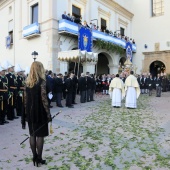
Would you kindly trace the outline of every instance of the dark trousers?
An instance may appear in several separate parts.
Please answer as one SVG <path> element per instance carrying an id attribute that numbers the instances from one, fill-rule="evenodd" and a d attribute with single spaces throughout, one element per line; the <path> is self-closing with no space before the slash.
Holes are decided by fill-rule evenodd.
<path id="1" fill-rule="evenodd" d="M 91 90 L 90 97 L 90 101 L 93 101 L 94 99 L 94 90 Z"/>
<path id="2" fill-rule="evenodd" d="M 72 94 L 72 104 L 76 103 L 75 102 L 76 95 L 76 91 L 73 91 Z"/>
<path id="3" fill-rule="evenodd" d="M 64 88 L 63 93 L 63 98 L 66 99 L 66 92 Z"/>
<path id="4" fill-rule="evenodd" d="M 85 103 L 86 101 L 86 91 L 80 91 L 80 103 Z"/>
<path id="5" fill-rule="evenodd" d="M 72 93 L 67 93 L 66 98 L 66 106 L 71 106 L 72 104 Z"/>
<path id="6" fill-rule="evenodd" d="M 149 89 L 149 96 L 153 95 L 152 94 L 152 89 Z"/>
<path id="7" fill-rule="evenodd" d="M 7 112 L 7 119 L 9 120 L 13 120 L 15 116 L 14 109 L 15 108 L 14 97 L 12 101 L 12 97 L 7 101 L 9 102 Z"/>
<path id="8" fill-rule="evenodd" d="M 58 106 L 62 106 L 61 102 L 62 96 L 62 92 L 58 92 L 57 94 L 56 92 L 56 105 Z"/>
<path id="9" fill-rule="evenodd" d="M 89 102 L 90 100 L 91 89 L 87 89 L 86 92 L 86 101 Z"/>
<path id="10" fill-rule="evenodd" d="M 22 109 L 23 105 L 22 98 L 23 97 L 19 96 L 17 98 L 16 108 L 17 112 L 17 116 L 21 116 L 22 114 Z"/>
<path id="11" fill-rule="evenodd" d="M 160 86 L 156 86 L 156 96 L 159 97 L 161 96 L 161 87 Z"/>
<path id="12" fill-rule="evenodd" d="M 5 120 L 4 110 L 1 110 L 4 108 L 1 108 L 1 107 L 3 103 L 4 102 L 0 101 L 0 123 L 3 123 Z"/>

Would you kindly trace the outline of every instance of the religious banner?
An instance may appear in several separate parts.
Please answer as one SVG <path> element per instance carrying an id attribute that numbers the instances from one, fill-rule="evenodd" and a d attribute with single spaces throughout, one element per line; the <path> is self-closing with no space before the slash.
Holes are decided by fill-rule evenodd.
<path id="1" fill-rule="evenodd" d="M 10 35 L 6 37 L 6 48 L 10 48 L 11 44 L 11 36 Z"/>
<path id="2" fill-rule="evenodd" d="M 82 26 L 83 25 L 79 25 L 78 38 L 78 46 L 81 51 L 85 51 L 84 50 L 88 52 L 92 52 L 92 46 L 93 42 L 92 37 L 92 30 L 90 28 Z"/>
<path id="3" fill-rule="evenodd" d="M 132 63 L 132 44 L 129 42 L 127 42 L 126 45 L 126 54 L 127 60 L 129 57 L 129 59 Z"/>

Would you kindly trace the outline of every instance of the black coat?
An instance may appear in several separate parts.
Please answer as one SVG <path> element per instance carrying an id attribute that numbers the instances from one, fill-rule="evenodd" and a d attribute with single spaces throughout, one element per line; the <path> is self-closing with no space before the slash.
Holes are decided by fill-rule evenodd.
<path id="1" fill-rule="evenodd" d="M 72 93 L 73 91 L 73 82 L 71 78 L 67 78 L 65 81 L 66 92 L 68 93 Z"/>
<path id="2" fill-rule="evenodd" d="M 37 129 L 39 129 L 35 134 L 35 136 L 42 137 L 47 136 L 49 135 L 48 130 L 48 123 L 50 116 L 50 111 L 48 107 L 48 103 L 46 91 L 46 83 L 44 80 L 40 80 L 38 84 L 34 85 L 35 86 L 31 88 L 27 87 L 26 88 L 24 95 L 25 110 L 25 114 L 22 114 L 22 118 L 21 120 L 23 127 L 24 126 L 25 118 L 28 122 L 29 131 L 30 135 L 34 133 Z M 44 124 L 45 122 L 45 126 Z M 42 126 L 43 124 L 43 128 Z"/>
<path id="3" fill-rule="evenodd" d="M 54 92 L 57 93 L 61 93 L 63 89 L 63 85 L 64 87 L 63 83 L 62 78 L 58 78 L 58 76 L 54 81 Z"/>
<path id="4" fill-rule="evenodd" d="M 92 81 L 91 77 L 87 76 L 86 77 L 86 89 L 91 89 L 92 87 Z"/>
<path id="5" fill-rule="evenodd" d="M 80 77 L 78 81 L 79 89 L 81 91 L 86 91 L 86 78 L 84 77 Z"/>
<path id="6" fill-rule="evenodd" d="M 152 79 L 150 78 L 149 77 L 147 81 L 148 85 L 148 89 L 151 90 L 152 90 L 154 86 L 154 81 L 152 77 Z"/>
<path id="7" fill-rule="evenodd" d="M 96 88 L 96 82 L 94 78 L 91 78 L 91 90 L 95 90 Z"/>
<path id="8" fill-rule="evenodd" d="M 154 82 L 156 87 L 159 86 L 161 87 L 162 85 L 162 79 L 161 78 L 157 78 Z"/>

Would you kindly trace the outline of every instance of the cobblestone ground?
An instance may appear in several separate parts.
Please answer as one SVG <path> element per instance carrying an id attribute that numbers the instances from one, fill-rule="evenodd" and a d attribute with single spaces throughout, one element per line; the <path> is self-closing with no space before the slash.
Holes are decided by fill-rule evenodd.
<path id="1" fill-rule="evenodd" d="M 139 96 L 137 109 L 126 109 L 124 106 L 124 101 L 122 108 L 115 108 L 111 107 L 111 101 L 108 96 L 97 94 L 94 101 L 83 104 L 79 104 L 79 98 L 77 97 L 78 104 L 73 108 L 69 109 L 65 107 L 62 109 L 62 113 L 53 120 L 53 129 L 54 133 L 45 139 L 43 158 L 47 160 L 47 165 L 43 165 L 37 169 L 48 170 L 109 170 L 152 170 L 170 170 L 170 104 L 170 92 L 162 93 L 162 97 L 155 97 L 155 93 L 150 98 L 147 94 Z M 28 139 L 22 146 L 18 145 L 28 136 L 28 126 L 26 130 L 22 130 L 21 127 L 20 120 L 14 120 L 8 124 L 0 127 L 0 169 L 7 170 L 7 169 L 18 170 L 32 170 L 36 169 L 31 161 L 31 152 Z M 60 110 L 58 109 L 53 102 L 54 107 L 51 110 L 52 116 Z"/>

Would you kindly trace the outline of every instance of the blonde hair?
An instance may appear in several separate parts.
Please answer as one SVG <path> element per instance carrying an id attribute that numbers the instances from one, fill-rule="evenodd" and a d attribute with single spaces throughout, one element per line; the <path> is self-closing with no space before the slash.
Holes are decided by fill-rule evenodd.
<path id="1" fill-rule="evenodd" d="M 30 72 L 26 81 L 26 86 L 31 88 L 36 84 L 38 83 L 40 79 L 46 80 L 45 79 L 45 70 L 42 63 L 37 61 L 36 61 L 32 63 L 31 67 Z"/>

